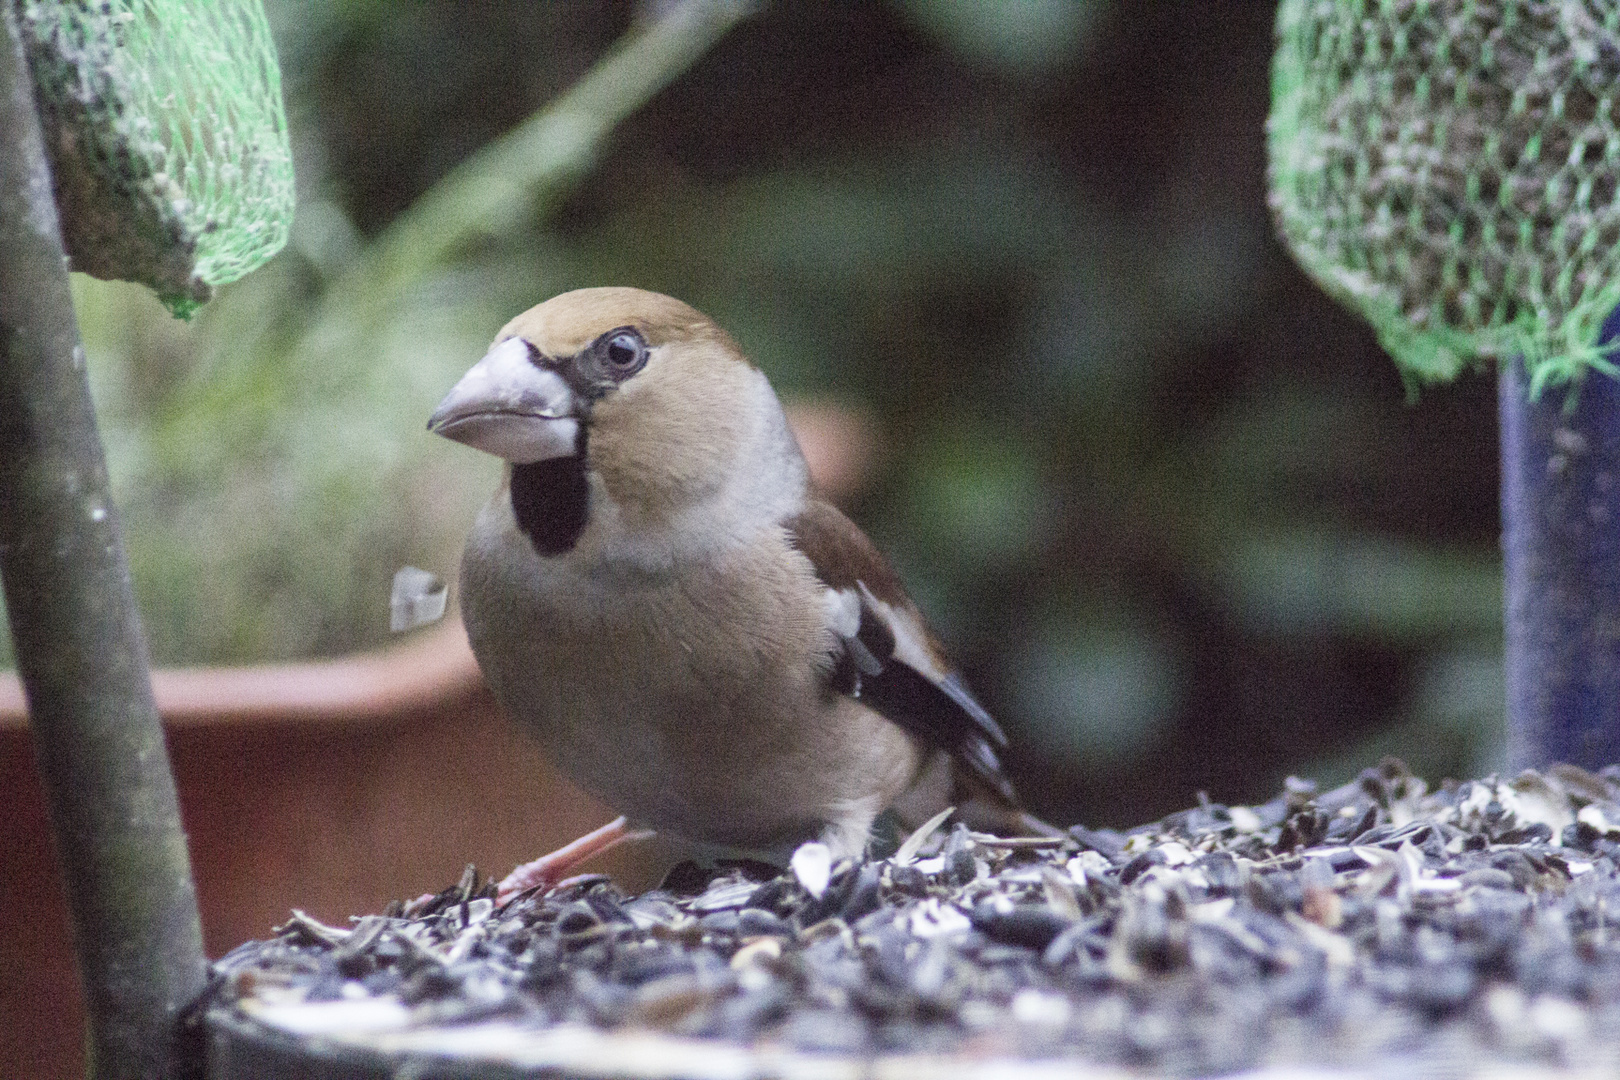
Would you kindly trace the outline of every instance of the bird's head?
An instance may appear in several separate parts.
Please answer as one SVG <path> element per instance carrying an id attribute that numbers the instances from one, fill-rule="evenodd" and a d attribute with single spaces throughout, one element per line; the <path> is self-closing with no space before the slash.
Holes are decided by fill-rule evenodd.
<path id="1" fill-rule="evenodd" d="M 674 298 L 631 288 L 591 288 L 561 294 L 517 316 L 499 332 L 491 349 L 450 391 L 428 422 L 430 430 L 505 459 L 514 465 L 514 484 L 574 485 L 583 500 L 586 473 L 592 476 L 630 528 L 652 527 L 703 507 L 725 492 L 739 492 L 747 503 L 769 495 L 738 480 L 752 468 L 785 464 L 787 483 L 803 485 L 803 464 L 764 374 L 745 359 L 735 342 L 706 316 Z"/>

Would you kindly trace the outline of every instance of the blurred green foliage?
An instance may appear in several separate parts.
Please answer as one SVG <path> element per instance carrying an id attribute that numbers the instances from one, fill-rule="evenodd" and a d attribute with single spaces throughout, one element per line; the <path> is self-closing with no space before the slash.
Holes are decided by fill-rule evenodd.
<path id="1" fill-rule="evenodd" d="M 611 134 L 563 200 L 532 200 L 515 220 L 457 243 L 358 308 L 334 303 L 334 291 L 364 284 L 392 222 L 454 168 L 574 83 L 632 22 L 630 5 L 272 0 L 301 177 L 292 248 L 182 326 L 137 289 L 82 280 L 77 293 L 143 612 L 160 663 L 229 662 L 339 653 L 386 642 L 388 578 L 404 562 L 452 576 L 470 519 L 496 482 L 493 461 L 425 434 L 425 416 L 510 315 L 567 287 L 623 282 L 679 295 L 727 325 L 787 396 L 830 395 L 871 409 L 884 442 L 879 479 L 851 510 L 889 552 L 1015 742 L 1011 766 L 1033 804 L 1057 816 L 1125 824 L 1187 803 L 1198 789 L 1229 802 L 1264 797 L 1285 771 L 1310 770 L 1331 783 L 1393 751 L 1436 775 L 1489 767 L 1501 710 L 1494 389 L 1478 376 L 1407 405 L 1399 378 L 1366 329 L 1311 287 L 1272 238 L 1263 199 L 1271 3 L 781 2 L 762 9 Z"/>

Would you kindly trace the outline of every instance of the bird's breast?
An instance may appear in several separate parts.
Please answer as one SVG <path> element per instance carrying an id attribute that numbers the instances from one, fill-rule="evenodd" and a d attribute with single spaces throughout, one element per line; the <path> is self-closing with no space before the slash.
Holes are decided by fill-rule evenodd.
<path id="1" fill-rule="evenodd" d="M 485 512 L 469 541 L 463 563 L 461 601 L 469 637 L 487 680 L 504 707 L 537 738 L 550 758 L 577 782 L 632 818 L 694 840 L 756 848 L 812 837 L 856 802 L 886 802 L 908 783 L 917 763 L 910 739 L 875 713 L 825 690 L 824 676 L 832 642 L 812 570 L 778 530 L 768 531 L 714 559 L 682 563 L 656 573 L 593 561 L 583 552 L 542 559 L 500 515 Z"/>

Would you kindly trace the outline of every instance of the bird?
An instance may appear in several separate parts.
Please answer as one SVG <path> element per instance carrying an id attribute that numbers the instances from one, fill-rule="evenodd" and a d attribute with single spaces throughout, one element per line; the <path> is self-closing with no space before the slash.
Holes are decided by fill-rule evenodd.
<path id="1" fill-rule="evenodd" d="M 986 827 L 1015 834 L 1061 835 L 1023 808 L 1000 762 L 1006 734 L 969 690 L 883 554 L 845 514 L 817 493 L 779 401 L 766 376 L 717 323 L 675 298 L 626 286 L 565 291 L 513 318 L 431 415 L 428 430 L 505 460 L 504 477 L 470 529 L 459 572 L 459 604 L 472 651 L 498 702 L 568 777 L 622 815 L 579 841 L 514 870 L 499 886 L 500 900 L 552 885 L 585 858 L 650 830 L 703 850 L 783 862 L 800 843 L 823 842 L 834 859 L 863 857 L 876 817 L 888 808 L 910 827 L 956 802 Z"/>

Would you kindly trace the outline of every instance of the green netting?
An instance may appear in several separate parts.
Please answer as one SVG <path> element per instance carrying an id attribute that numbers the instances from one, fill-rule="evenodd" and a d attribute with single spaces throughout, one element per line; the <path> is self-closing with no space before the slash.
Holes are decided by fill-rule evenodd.
<path id="1" fill-rule="evenodd" d="M 1474 359 L 1525 356 L 1534 388 L 1575 379 L 1587 366 L 1617 372 L 1597 343 L 1602 322 L 1620 300 L 1620 133 L 1615 114 L 1620 85 L 1620 4 L 1603 0 L 1282 0 L 1269 129 L 1272 207 L 1280 229 L 1299 262 L 1326 290 L 1367 317 L 1404 371 L 1421 379 L 1449 379 Z"/>
<path id="2" fill-rule="evenodd" d="M 187 314 L 210 296 L 212 287 L 235 280 L 264 262 L 286 242 L 294 201 L 291 157 L 274 47 L 258 0 L 17 0 L 39 108 L 47 133 L 66 242 L 74 268 L 100 277 L 140 281 L 152 287 L 177 314 Z"/>

